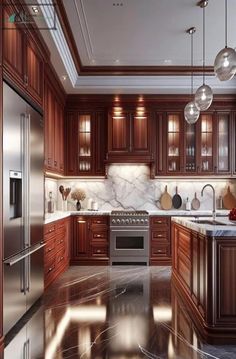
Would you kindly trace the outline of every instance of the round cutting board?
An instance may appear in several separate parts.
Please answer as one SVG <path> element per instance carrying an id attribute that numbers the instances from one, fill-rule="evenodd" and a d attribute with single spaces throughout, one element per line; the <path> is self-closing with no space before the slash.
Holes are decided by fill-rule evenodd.
<path id="1" fill-rule="evenodd" d="M 191 206 L 193 210 L 198 210 L 200 207 L 200 202 L 198 198 L 197 199 L 197 195 L 195 191 L 195 195 L 191 203 Z"/>
<path id="2" fill-rule="evenodd" d="M 170 195 L 167 191 L 167 186 L 165 186 L 165 190 L 160 199 L 160 202 L 161 206 L 164 210 L 168 210 L 172 208 L 172 199 Z"/>

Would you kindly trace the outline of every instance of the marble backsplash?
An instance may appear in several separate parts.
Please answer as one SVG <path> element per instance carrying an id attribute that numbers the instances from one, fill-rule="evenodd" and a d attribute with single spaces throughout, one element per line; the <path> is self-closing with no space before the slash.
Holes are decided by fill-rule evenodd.
<path id="1" fill-rule="evenodd" d="M 178 191 L 184 201 L 181 209 L 185 209 L 186 198 L 188 197 L 191 202 L 196 192 L 201 204 L 200 210 L 208 210 L 212 208 L 212 193 L 211 189 L 206 189 L 202 198 L 201 195 L 201 189 L 207 183 L 212 184 L 216 191 L 216 199 L 225 194 L 228 184 L 233 192 L 236 196 L 236 180 L 220 179 L 160 179 L 150 180 L 150 174 L 149 167 L 144 165 L 109 165 L 108 179 L 59 179 L 57 180 L 46 178 L 45 183 L 45 212 L 47 212 L 47 203 L 49 196 L 49 191 L 53 192 L 53 196 L 55 203 L 55 209 L 59 210 L 63 210 L 62 198 L 58 189 L 60 185 L 67 187 L 71 187 L 71 189 L 80 188 L 84 189 L 86 193 L 86 198 L 82 203 L 82 209 L 87 209 L 88 198 L 90 198 L 98 203 L 98 209 L 102 210 L 123 209 L 135 210 L 139 209 L 156 210 L 158 207 L 157 201 L 165 189 L 166 184 L 171 197 L 174 195 L 176 186 L 178 186 Z M 69 210 L 75 210 L 75 203 L 69 196 L 67 206 Z"/>

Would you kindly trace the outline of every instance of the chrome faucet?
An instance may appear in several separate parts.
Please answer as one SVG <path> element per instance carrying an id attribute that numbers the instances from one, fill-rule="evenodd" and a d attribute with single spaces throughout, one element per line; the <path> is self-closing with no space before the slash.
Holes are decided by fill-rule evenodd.
<path id="1" fill-rule="evenodd" d="M 212 189 L 213 193 L 213 208 L 212 213 L 213 221 L 217 220 L 216 219 L 216 200 L 215 191 L 214 187 L 210 184 L 206 184 L 202 189 L 201 191 L 201 195 L 203 198 L 203 193 L 205 188 L 208 187 L 210 187 Z"/>

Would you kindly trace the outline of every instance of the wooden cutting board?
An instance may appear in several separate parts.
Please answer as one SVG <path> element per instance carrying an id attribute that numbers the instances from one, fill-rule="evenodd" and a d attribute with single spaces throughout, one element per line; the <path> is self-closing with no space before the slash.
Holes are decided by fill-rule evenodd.
<path id="1" fill-rule="evenodd" d="M 197 199 L 197 195 L 195 191 L 195 195 L 191 203 L 192 209 L 197 210 L 200 208 L 200 202 L 198 198 Z"/>
<path id="2" fill-rule="evenodd" d="M 227 191 L 227 192 L 223 197 L 223 202 L 224 208 L 231 210 L 231 209 L 236 207 L 236 199 L 233 194 L 232 194 L 230 190 L 230 186 L 228 186 Z"/>
<path id="3" fill-rule="evenodd" d="M 170 195 L 167 191 L 167 186 L 165 186 L 165 190 L 163 194 L 161 195 L 160 202 L 161 206 L 164 210 L 168 210 L 172 208 L 172 199 Z"/>

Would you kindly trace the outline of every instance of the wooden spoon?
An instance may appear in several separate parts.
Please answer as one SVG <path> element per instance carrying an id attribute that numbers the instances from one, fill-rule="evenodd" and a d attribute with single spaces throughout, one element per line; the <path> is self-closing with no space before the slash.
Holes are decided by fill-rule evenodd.
<path id="1" fill-rule="evenodd" d="M 62 195 L 62 199 L 64 200 L 65 199 L 64 196 L 64 186 L 62 185 L 59 186 L 59 191 Z"/>
<path id="2" fill-rule="evenodd" d="M 70 189 L 69 187 L 65 189 L 65 199 L 66 201 L 71 191 L 71 187 Z"/>

